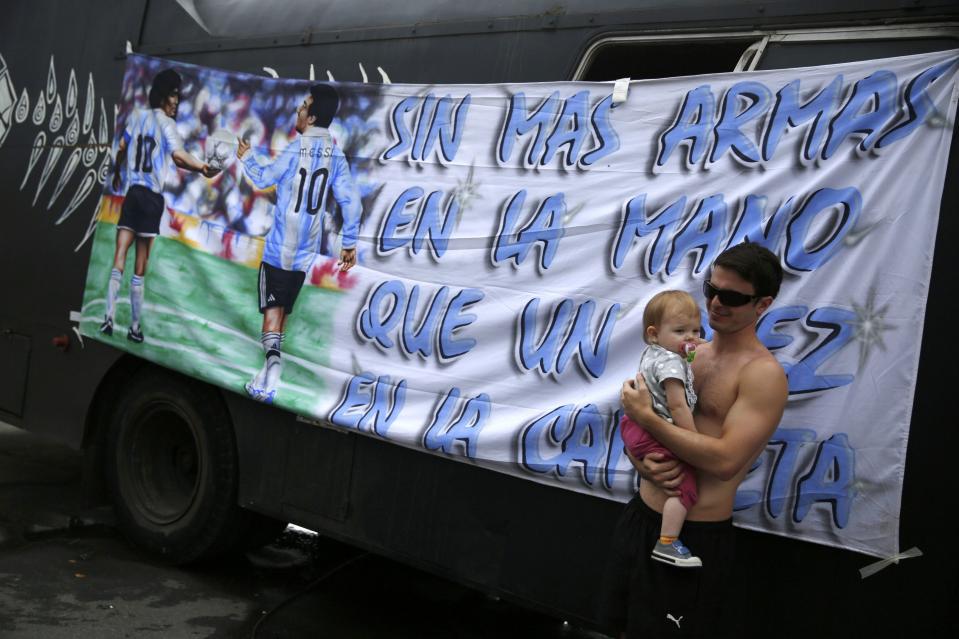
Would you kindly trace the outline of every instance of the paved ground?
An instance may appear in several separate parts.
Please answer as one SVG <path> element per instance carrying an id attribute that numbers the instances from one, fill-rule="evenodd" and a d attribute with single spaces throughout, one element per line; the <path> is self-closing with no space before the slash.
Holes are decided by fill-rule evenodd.
<path id="1" fill-rule="evenodd" d="M 532 637 L 576 639 L 603 639 L 600 635 L 572 628 L 558 620 L 541 616 L 325 538 L 291 527 L 277 542 L 254 553 L 193 570 L 174 569 L 142 555 L 117 534 L 109 508 L 83 509 L 81 497 L 79 454 L 0 423 L 0 639 L 54 639 L 136 637 L 173 639 L 192 637 L 239 638 L 359 637 L 420 638 Z"/>

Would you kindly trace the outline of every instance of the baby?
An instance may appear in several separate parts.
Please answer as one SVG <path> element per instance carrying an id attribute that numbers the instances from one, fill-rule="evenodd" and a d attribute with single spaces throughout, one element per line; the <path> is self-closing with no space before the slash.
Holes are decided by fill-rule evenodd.
<path id="1" fill-rule="evenodd" d="M 643 314 L 644 340 L 648 345 L 641 355 L 639 369 L 651 394 L 653 407 L 657 414 L 679 427 L 695 432 L 692 410 L 697 400 L 693 387 L 693 373 L 690 365 L 696 345 L 701 337 L 701 321 L 700 308 L 687 292 L 671 290 L 659 293 L 650 300 Z M 679 538 L 688 510 L 698 500 L 696 480 L 693 469 L 683 464 L 684 478 L 678 489 L 681 496 L 667 498 L 663 507 L 660 538 L 652 550 L 652 559 L 680 567 L 702 567 L 702 562 L 683 545 Z M 620 434 L 630 454 L 638 460 L 650 453 L 660 453 L 669 459 L 677 458 L 630 418 L 624 415 L 620 423 Z"/>

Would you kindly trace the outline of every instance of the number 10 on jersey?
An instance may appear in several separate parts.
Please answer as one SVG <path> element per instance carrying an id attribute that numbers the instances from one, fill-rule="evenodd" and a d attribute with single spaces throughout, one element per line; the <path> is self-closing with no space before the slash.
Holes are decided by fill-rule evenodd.
<path id="1" fill-rule="evenodd" d="M 309 177 L 309 188 L 307 194 L 306 209 L 308 214 L 315 215 L 320 208 L 323 202 L 326 190 L 329 172 L 327 168 L 320 168 L 313 172 Z M 303 197 L 304 187 L 307 181 L 307 169 L 301 167 L 299 170 L 300 179 L 294 211 L 299 212 L 301 208 Z M 314 196 L 315 191 L 318 179 L 321 179 L 318 196 Z"/>

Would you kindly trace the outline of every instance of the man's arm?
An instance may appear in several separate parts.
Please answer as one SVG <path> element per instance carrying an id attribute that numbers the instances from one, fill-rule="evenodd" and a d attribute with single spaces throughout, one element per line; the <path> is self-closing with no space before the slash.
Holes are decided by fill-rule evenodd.
<path id="1" fill-rule="evenodd" d="M 719 438 L 678 428 L 662 419 L 652 410 L 648 391 L 641 377 L 637 376 L 635 384 L 630 379 L 623 385 L 623 404 L 627 414 L 644 427 L 663 445 L 689 464 L 722 480 L 731 479 L 753 460 L 756 453 L 771 437 L 782 416 L 788 394 L 788 387 L 783 369 L 773 360 L 761 359 L 746 365 L 740 373 L 738 394 L 723 423 Z"/>
<path id="2" fill-rule="evenodd" d="M 159 116 L 158 122 L 163 141 L 174 163 L 178 168 L 195 172 L 201 173 L 208 178 L 213 177 L 219 173 L 220 169 L 214 169 L 185 150 L 182 139 L 177 131 L 175 121 L 165 116 Z"/>
<path id="3" fill-rule="evenodd" d="M 238 140 L 237 156 L 241 163 L 247 176 L 255 187 L 262 190 L 278 184 L 288 171 L 293 160 L 297 156 L 290 143 L 272 163 L 261 164 L 252 152 L 249 143 L 245 140 Z"/>
<path id="4" fill-rule="evenodd" d="M 127 139 L 126 134 L 120 139 L 114 164 L 114 172 L 112 182 L 112 184 L 114 191 L 119 191 L 122 182 L 121 175 L 122 166 L 125 164 L 127 152 Z"/>
<path id="5" fill-rule="evenodd" d="M 343 217 L 342 240 L 342 246 L 339 263 L 340 269 L 345 272 L 354 266 L 356 261 L 356 244 L 361 213 L 361 206 L 360 197 L 345 157 L 342 153 L 334 156 L 333 161 L 337 164 L 334 178 L 331 185 L 334 197 L 340 206 Z"/>
<path id="6" fill-rule="evenodd" d="M 200 173 L 209 178 L 216 175 L 221 171 L 211 168 L 208 164 L 201 161 L 191 154 L 183 149 L 178 149 L 171 153 L 174 163 L 178 168 Z"/>

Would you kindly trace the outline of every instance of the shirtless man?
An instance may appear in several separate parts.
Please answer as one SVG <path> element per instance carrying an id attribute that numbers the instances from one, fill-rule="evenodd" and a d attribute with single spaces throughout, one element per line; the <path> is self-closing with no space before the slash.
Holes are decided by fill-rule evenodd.
<path id="1" fill-rule="evenodd" d="M 605 617 L 610 627 L 626 631 L 626 637 L 677 636 L 726 637 L 733 618 L 724 601 L 734 563 L 734 541 L 731 519 L 736 491 L 751 465 L 765 447 L 781 419 L 788 396 L 787 379 L 781 366 L 756 337 L 756 324 L 778 293 L 783 274 L 776 256 L 757 244 L 745 243 L 728 249 L 715 260 L 704 286 L 709 323 L 715 333 L 712 341 L 698 346 L 693 364 L 694 386 L 699 399 L 695 415 L 696 433 L 666 422 L 653 411 L 649 393 L 641 376 L 626 381 L 622 388 L 622 403 L 627 414 L 674 454 L 698 470 L 699 501 L 690 509 L 684 529 L 684 539 L 702 559 L 702 569 L 680 570 L 650 561 L 648 550 L 659 535 L 662 508 L 667 497 L 674 494 L 682 478 L 677 463 L 654 454 L 632 462 L 642 478 L 637 496 L 629 503 L 615 530 L 608 573 Z"/>

